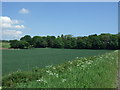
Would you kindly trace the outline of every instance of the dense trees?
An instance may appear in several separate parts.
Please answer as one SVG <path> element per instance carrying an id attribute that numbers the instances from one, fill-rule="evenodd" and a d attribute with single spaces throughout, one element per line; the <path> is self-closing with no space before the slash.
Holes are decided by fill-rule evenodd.
<path id="1" fill-rule="evenodd" d="M 30 44 L 28 42 L 20 40 L 21 41 L 15 40 L 10 40 L 10 44 L 11 48 L 18 48 L 25 49 L 30 48 Z"/>
<path id="2" fill-rule="evenodd" d="M 63 35 L 57 37 L 53 36 L 45 36 L 47 37 L 36 36 L 32 37 L 28 35 L 26 35 L 19 40 L 10 40 L 11 49 L 12 48 L 22 48 L 22 49 L 34 47 L 32 48 L 44 48 L 48 47 L 53 48 L 62 48 L 77 49 L 116 49 L 120 48 L 120 46 L 119 48 L 120 43 L 117 42 L 120 42 L 120 33 L 118 34 L 107 34 L 103 33 L 105 34 L 101 34 L 99 35 L 95 34 L 87 36 L 81 37 L 74 37 L 71 35 L 65 35 L 61 34 Z"/>
<path id="3" fill-rule="evenodd" d="M 38 36 L 34 36 L 32 39 L 32 43 L 33 47 L 38 48 L 44 48 L 48 46 L 48 44 L 46 40 L 42 37 Z"/>
<path id="4" fill-rule="evenodd" d="M 27 35 L 26 35 L 19 40 L 24 41 L 28 42 L 31 46 L 32 44 L 32 40 L 31 36 Z"/>

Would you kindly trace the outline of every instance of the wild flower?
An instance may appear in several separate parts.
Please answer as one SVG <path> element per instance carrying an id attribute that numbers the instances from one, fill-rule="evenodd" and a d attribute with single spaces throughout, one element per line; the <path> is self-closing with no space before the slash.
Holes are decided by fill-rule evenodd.
<path id="1" fill-rule="evenodd" d="M 91 64 L 91 62 L 86 63 L 89 64 Z"/>
<path id="2" fill-rule="evenodd" d="M 58 79 L 58 74 L 56 73 L 52 73 L 54 72 L 47 70 L 49 71 L 46 71 L 48 74 L 53 76 L 53 75 L 57 77 Z"/>
<path id="3" fill-rule="evenodd" d="M 81 59 L 86 60 L 88 59 L 85 57 L 81 57 Z"/>
<path id="4" fill-rule="evenodd" d="M 102 57 L 101 55 L 100 60 Z"/>
<path id="5" fill-rule="evenodd" d="M 72 62 L 69 63 L 72 64 Z"/>
<path id="6" fill-rule="evenodd" d="M 53 69 L 56 69 L 54 66 Z"/>
<path id="7" fill-rule="evenodd" d="M 47 73 L 50 75 L 54 75 L 55 74 L 51 72 Z"/>
<path id="8" fill-rule="evenodd" d="M 45 71 L 50 75 L 53 75 L 52 71 L 48 70 L 49 71 Z"/>
<path id="9" fill-rule="evenodd" d="M 35 80 L 39 82 L 42 80 Z"/>
<path id="10" fill-rule="evenodd" d="M 52 72 L 48 70 L 49 71 L 45 71 L 48 73 Z"/>
<path id="11" fill-rule="evenodd" d="M 81 65 L 81 68 L 84 70 L 86 66 L 85 65 Z"/>
<path id="12" fill-rule="evenodd" d="M 53 67 L 51 66 L 53 65 L 49 65 L 45 67 L 50 68 Z"/>
<path id="13" fill-rule="evenodd" d="M 72 61 L 68 61 L 69 64 L 72 64 Z"/>
<path id="14" fill-rule="evenodd" d="M 2 90 L 2 87 L 0 85 L 0 90 Z"/>
<path id="15" fill-rule="evenodd" d="M 111 59 L 114 59 L 114 57 L 111 57 Z"/>
<path id="16" fill-rule="evenodd" d="M 78 68 L 80 65 L 81 64 L 77 64 Z"/>
<path id="17" fill-rule="evenodd" d="M 81 67 L 84 67 L 84 65 L 81 65 Z"/>
<path id="18" fill-rule="evenodd" d="M 81 65 L 82 64 L 85 62 L 81 61 Z"/>
<path id="19" fill-rule="evenodd" d="M 40 79 L 35 81 L 40 82 L 47 83 L 47 81 L 42 78 Z"/>
<path id="20" fill-rule="evenodd" d="M 56 73 L 53 74 L 58 78 L 58 74 Z"/>
<path id="21" fill-rule="evenodd" d="M 79 57 L 76 57 L 77 60 Z"/>
<path id="22" fill-rule="evenodd" d="M 67 79 L 62 79 L 62 82 L 65 82 L 66 80 Z"/>
<path id="23" fill-rule="evenodd" d="M 49 72 L 49 75 L 53 75 L 55 74 L 51 72 L 50 74 Z"/>

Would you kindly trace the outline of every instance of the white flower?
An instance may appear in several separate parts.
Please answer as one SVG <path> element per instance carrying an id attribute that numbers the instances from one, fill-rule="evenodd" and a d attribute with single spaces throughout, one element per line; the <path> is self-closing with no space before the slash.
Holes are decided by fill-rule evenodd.
<path id="1" fill-rule="evenodd" d="M 79 57 L 76 57 L 77 60 Z"/>
<path id="2" fill-rule="evenodd" d="M 84 68 L 85 66 L 86 65 L 82 65 L 80 66 Z"/>
<path id="3" fill-rule="evenodd" d="M 50 68 L 53 66 L 51 65 L 45 67 Z"/>
<path id="4" fill-rule="evenodd" d="M 68 61 L 70 65 L 71 63 L 72 65 L 72 61 Z"/>
<path id="5" fill-rule="evenodd" d="M 50 74 L 49 72 L 49 75 L 53 75 L 55 74 L 51 72 Z"/>
<path id="6" fill-rule="evenodd" d="M 47 83 L 47 81 L 42 78 L 38 80 L 35 81 L 39 82 L 42 82 Z"/>
<path id="7" fill-rule="evenodd" d="M 46 71 L 49 75 L 53 75 L 54 74 L 50 71 Z"/>
<path id="8" fill-rule="evenodd" d="M 39 82 L 43 80 L 35 80 Z"/>
<path id="9" fill-rule="evenodd" d="M 91 64 L 89 61 L 87 64 Z"/>
<path id="10" fill-rule="evenodd" d="M 65 82 L 66 80 L 67 79 L 62 79 L 62 82 Z"/>
<path id="11" fill-rule="evenodd" d="M 58 79 L 58 74 L 54 73 L 54 74 Z"/>
<path id="12" fill-rule="evenodd" d="M 2 90 L 2 87 L 0 85 L 0 90 Z"/>
<path id="13" fill-rule="evenodd" d="M 54 66 L 53 69 L 56 69 Z"/>
<path id="14" fill-rule="evenodd" d="M 50 73 L 52 72 L 48 70 L 48 71 L 45 72 Z"/>
<path id="15" fill-rule="evenodd" d="M 114 57 L 111 57 L 111 59 L 114 59 Z"/>
<path id="16" fill-rule="evenodd" d="M 102 58 L 101 56 L 100 58 Z"/>

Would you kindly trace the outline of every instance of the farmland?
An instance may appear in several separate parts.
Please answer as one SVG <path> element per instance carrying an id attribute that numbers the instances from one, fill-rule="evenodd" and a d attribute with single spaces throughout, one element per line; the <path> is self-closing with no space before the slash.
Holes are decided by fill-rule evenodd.
<path id="1" fill-rule="evenodd" d="M 0 26 L 3 31 L 0 31 L 1 35 L 0 40 L 0 67 L 1 65 L 0 74 L 0 90 L 8 89 L 26 89 L 24 88 L 33 89 L 37 88 L 40 89 L 52 89 L 56 88 L 63 89 L 63 88 L 68 89 L 82 89 L 86 88 L 86 90 L 99 88 L 100 89 L 119 89 L 120 84 L 119 66 L 120 58 L 119 60 L 120 53 L 118 53 L 120 48 L 120 31 L 118 31 L 118 14 L 120 3 L 116 2 L 100 2 L 102 1 L 96 2 L 84 2 L 58 1 L 50 2 L 52 1 L 40 2 L 36 0 L 35 2 L 2 2 L 2 8 L 3 14 L 0 18 Z"/>
<path id="2" fill-rule="evenodd" d="M 10 48 L 10 43 L 6 42 L 0 42 L 1 47 L 4 48 Z"/>
<path id="3" fill-rule="evenodd" d="M 2 59 L 3 71 L 3 75 L 16 71 L 20 70 L 27 71 L 37 67 L 41 67 L 40 68 L 51 65 L 55 65 L 63 63 L 67 61 L 74 60 L 75 58 L 82 57 L 97 56 L 95 55 L 105 54 L 103 53 L 114 51 L 112 50 L 88 50 L 80 49 L 82 50 L 72 49 L 58 49 L 44 48 L 40 48 L 38 49 L 27 49 L 29 50 L 24 49 L 20 50 L 22 49 L 18 49 L 12 50 L 14 49 L 8 50 L 3 50 L 2 54 L 3 58 L 2 56 L 3 61 Z"/>
<path id="4" fill-rule="evenodd" d="M 118 50 L 114 51 L 96 50 L 76 50 L 76 53 L 79 53 L 87 57 L 82 57 L 76 58 L 72 61 L 68 61 L 64 63 L 62 63 L 58 65 L 48 66 L 45 68 L 34 68 L 34 70 L 30 71 L 20 71 L 12 73 L 3 77 L 3 87 L 29 88 L 116 88 L 117 86 L 117 78 L 118 60 Z M 58 49 L 56 49 L 51 52 L 55 52 L 56 50 L 60 52 Z M 71 51 L 75 53 L 75 51 L 73 50 Z M 64 58 L 66 57 L 63 54 Z M 40 49 L 41 51 L 43 50 L 41 49 Z M 57 55 L 58 54 L 54 55 L 57 56 Z M 47 56 L 48 58 L 50 57 L 48 56 Z M 50 49 L 45 49 L 48 50 Z M 63 51 L 65 52 L 64 49 Z M 59 60 L 58 58 L 57 60 Z M 105 53 L 106 52 L 108 53 Z M 82 54 L 83 53 L 85 54 Z M 103 54 L 104 53 L 106 54 Z M 101 54 L 103 55 L 100 55 Z M 91 57 L 88 57 L 89 56 Z"/>

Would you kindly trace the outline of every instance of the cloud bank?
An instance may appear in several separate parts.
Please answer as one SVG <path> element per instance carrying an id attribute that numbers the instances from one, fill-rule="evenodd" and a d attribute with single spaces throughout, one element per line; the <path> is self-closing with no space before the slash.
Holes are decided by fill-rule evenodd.
<path id="1" fill-rule="evenodd" d="M 5 36 L 13 37 L 14 38 L 18 38 L 23 34 L 22 31 L 12 30 L 3 30 L 2 33 L 3 38 Z"/>
<path id="2" fill-rule="evenodd" d="M 2 32 L 2 36 L 3 38 L 1 39 L 12 39 L 10 38 L 15 39 L 16 39 L 20 37 L 21 37 L 21 36 L 23 33 L 21 30 L 25 28 L 25 26 L 21 24 L 23 22 L 20 20 L 16 20 L 9 18 L 11 17 L 4 16 L 0 16 L 0 29 L 1 27 L 2 31 L 0 31 L 1 34 Z"/>
<path id="3" fill-rule="evenodd" d="M 9 17 L 5 16 L 1 16 L 0 19 L 0 27 L 3 29 L 7 28 L 8 29 L 22 29 L 26 27 L 23 25 L 17 25 L 21 23 L 21 21 L 17 20 L 13 20 Z"/>

